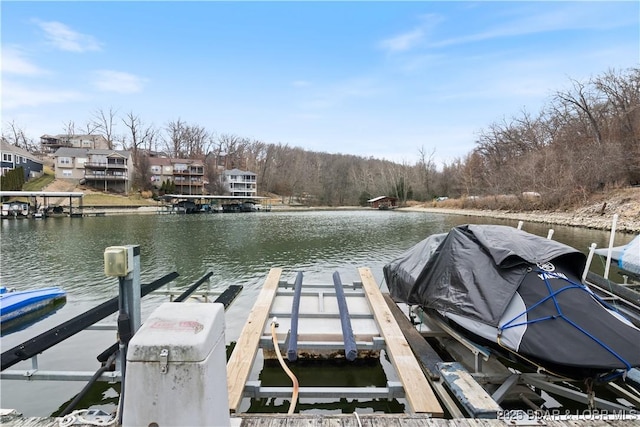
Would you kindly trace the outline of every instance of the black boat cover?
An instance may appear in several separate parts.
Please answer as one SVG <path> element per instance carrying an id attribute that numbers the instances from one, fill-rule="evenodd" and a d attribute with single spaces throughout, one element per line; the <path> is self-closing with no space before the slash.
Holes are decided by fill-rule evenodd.
<path id="1" fill-rule="evenodd" d="M 581 283 L 580 279 L 586 263 L 586 256 L 572 247 L 510 227 L 493 225 L 464 225 L 453 228 L 449 233 L 432 235 L 416 245 L 382 269 L 393 300 L 434 310 L 475 336 L 488 340 L 543 365 L 591 371 L 626 370 L 640 365 L 640 330 L 609 307 Z"/>

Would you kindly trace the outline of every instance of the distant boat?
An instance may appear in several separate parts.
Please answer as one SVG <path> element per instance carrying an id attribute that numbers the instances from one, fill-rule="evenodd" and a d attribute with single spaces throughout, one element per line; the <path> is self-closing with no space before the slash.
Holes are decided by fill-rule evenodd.
<path id="1" fill-rule="evenodd" d="M 394 301 L 422 306 L 429 314 L 440 318 L 481 345 L 487 345 L 503 356 L 533 365 L 548 372 L 576 379 L 592 378 L 605 381 L 640 366 L 640 329 L 593 293 L 580 279 L 586 264 L 586 256 L 572 247 L 510 227 L 494 225 L 466 225 L 453 228 L 450 232 L 430 236 L 384 267 L 384 276 Z"/>
<path id="2" fill-rule="evenodd" d="M 36 322 L 53 313 L 66 302 L 66 292 L 58 287 L 51 287 L 32 290 L 20 291 L 11 291 L 3 286 L 0 289 L 0 322 L 1 330 L 3 334 L 21 329 Z"/>
<path id="3" fill-rule="evenodd" d="M 30 207 L 28 203 L 16 201 L 11 201 L 13 202 L 3 203 L 1 213 L 2 218 L 25 218 L 29 216 L 30 211 Z"/>

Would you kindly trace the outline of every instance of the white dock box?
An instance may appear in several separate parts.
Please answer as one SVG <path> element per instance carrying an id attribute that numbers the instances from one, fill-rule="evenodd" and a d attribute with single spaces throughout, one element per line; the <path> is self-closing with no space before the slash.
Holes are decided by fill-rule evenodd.
<path id="1" fill-rule="evenodd" d="M 124 385 L 123 426 L 230 426 L 227 385 L 226 352 L 224 334 L 224 309 L 222 304 L 206 303 L 164 303 L 152 313 L 129 343 Z"/>

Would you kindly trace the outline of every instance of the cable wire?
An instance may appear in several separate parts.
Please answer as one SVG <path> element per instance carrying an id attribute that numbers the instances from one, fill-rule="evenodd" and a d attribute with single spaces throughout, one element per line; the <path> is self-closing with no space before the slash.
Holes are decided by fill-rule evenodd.
<path id="1" fill-rule="evenodd" d="M 292 400 L 289 409 L 288 414 L 290 415 L 294 413 L 297 402 L 298 396 L 299 386 L 298 381 L 296 377 L 286 364 L 281 354 L 276 333 L 277 321 L 275 317 L 271 323 L 271 329 L 272 339 L 276 354 L 281 366 L 286 373 L 290 378 L 292 380 L 293 386 Z"/>

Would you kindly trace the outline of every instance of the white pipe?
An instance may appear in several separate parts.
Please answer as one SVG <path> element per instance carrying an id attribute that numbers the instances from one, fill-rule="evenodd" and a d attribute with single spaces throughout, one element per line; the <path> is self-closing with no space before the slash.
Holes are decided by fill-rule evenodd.
<path id="1" fill-rule="evenodd" d="M 614 242 L 616 225 L 617 225 L 618 213 L 613 215 L 612 225 L 608 250 L 607 255 L 606 264 L 604 274 L 604 279 L 608 280 L 609 271 L 611 262 L 612 250 Z"/>
<path id="2" fill-rule="evenodd" d="M 518 230 L 521 230 L 524 222 L 523 221 L 519 221 L 517 227 Z"/>
<path id="3" fill-rule="evenodd" d="M 554 229 L 549 229 L 547 237 L 547 239 L 551 240 L 554 233 Z"/>
<path id="4" fill-rule="evenodd" d="M 589 248 L 589 252 L 586 263 L 585 268 L 583 272 L 582 279 L 582 283 L 585 283 L 586 279 L 586 277 L 590 268 L 591 263 L 593 258 L 596 247 L 596 243 L 592 243 Z"/>

